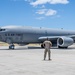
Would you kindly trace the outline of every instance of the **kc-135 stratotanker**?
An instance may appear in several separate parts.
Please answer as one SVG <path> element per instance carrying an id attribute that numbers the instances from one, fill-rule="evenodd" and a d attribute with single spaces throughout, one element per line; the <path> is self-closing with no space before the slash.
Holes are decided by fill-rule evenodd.
<path id="1" fill-rule="evenodd" d="M 5 42 L 9 44 L 9 49 L 14 49 L 15 47 L 15 45 L 13 44 L 25 45 L 33 43 L 31 44 L 36 43 L 37 43 L 41 44 L 42 49 L 43 47 L 42 43 L 48 38 L 48 41 L 49 39 L 52 43 L 52 46 L 57 46 L 59 48 L 68 48 L 68 46 L 72 45 L 75 41 L 75 31 L 71 31 L 62 29 L 54 29 L 39 27 L 32 27 L 18 26 L 4 26 L 6 27 L 1 27 L 0 30 L 0 40 L 1 42 Z"/>

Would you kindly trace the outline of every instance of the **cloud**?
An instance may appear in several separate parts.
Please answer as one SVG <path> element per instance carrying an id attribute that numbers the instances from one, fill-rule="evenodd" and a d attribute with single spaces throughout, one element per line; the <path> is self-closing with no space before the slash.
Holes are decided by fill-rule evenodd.
<path id="1" fill-rule="evenodd" d="M 46 13 L 45 15 L 48 16 L 56 15 L 57 11 L 52 9 L 49 9 Z"/>
<path id="2" fill-rule="evenodd" d="M 46 17 L 38 17 L 35 19 L 41 20 L 45 18 Z"/>
<path id="3" fill-rule="evenodd" d="M 42 9 L 40 10 L 39 10 L 35 13 L 42 15 L 48 16 L 52 16 L 57 14 L 57 11 L 52 9 Z"/>
<path id="4" fill-rule="evenodd" d="M 70 2 L 67 0 L 38 0 L 34 1 L 31 1 L 30 4 L 34 6 L 45 4 L 47 3 L 52 4 L 68 4 Z"/>
<path id="5" fill-rule="evenodd" d="M 40 10 L 39 10 L 35 13 L 40 14 L 45 14 L 47 10 L 48 9 L 42 9 Z"/>
<path id="6" fill-rule="evenodd" d="M 45 8 L 45 5 L 42 5 L 41 8 Z"/>

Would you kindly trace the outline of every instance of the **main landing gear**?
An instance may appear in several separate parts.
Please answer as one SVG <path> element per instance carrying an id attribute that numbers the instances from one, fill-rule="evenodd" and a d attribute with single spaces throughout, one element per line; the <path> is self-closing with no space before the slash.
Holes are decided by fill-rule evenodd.
<path id="1" fill-rule="evenodd" d="M 44 48 L 45 46 L 44 44 L 44 47 L 42 43 L 41 46 L 41 48 Z"/>
<path id="2" fill-rule="evenodd" d="M 12 45 L 9 45 L 9 49 L 14 49 L 15 45 L 14 44 L 10 44 Z"/>

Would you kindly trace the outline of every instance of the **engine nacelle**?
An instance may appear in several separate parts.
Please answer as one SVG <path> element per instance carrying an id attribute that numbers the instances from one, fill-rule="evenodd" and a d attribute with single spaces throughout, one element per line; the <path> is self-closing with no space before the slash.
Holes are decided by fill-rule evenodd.
<path id="1" fill-rule="evenodd" d="M 61 37 L 59 38 L 58 38 L 57 42 L 57 46 L 63 47 L 67 47 L 73 44 L 74 42 L 75 41 L 71 38 L 67 37 Z"/>

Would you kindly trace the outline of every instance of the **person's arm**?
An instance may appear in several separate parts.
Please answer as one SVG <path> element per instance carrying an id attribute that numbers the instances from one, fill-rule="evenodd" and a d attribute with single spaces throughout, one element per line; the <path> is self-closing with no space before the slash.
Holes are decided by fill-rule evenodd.
<path id="1" fill-rule="evenodd" d="M 52 47 L 52 43 L 50 41 L 50 47 Z"/>
<path id="2" fill-rule="evenodd" d="M 51 46 L 52 48 L 52 44 L 51 42 Z"/>
<path id="3" fill-rule="evenodd" d="M 44 46 L 44 41 L 43 43 L 43 48 Z"/>

